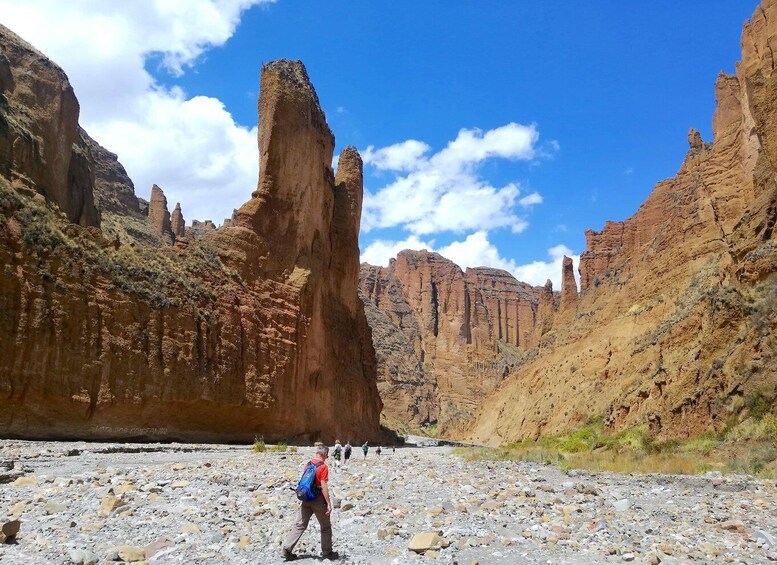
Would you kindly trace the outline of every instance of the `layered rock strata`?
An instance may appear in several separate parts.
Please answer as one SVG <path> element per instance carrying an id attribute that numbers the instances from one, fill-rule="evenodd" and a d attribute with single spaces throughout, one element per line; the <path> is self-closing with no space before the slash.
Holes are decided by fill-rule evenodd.
<path id="1" fill-rule="evenodd" d="M 362 264 L 360 290 L 372 331 L 378 362 L 378 385 L 384 405 L 384 414 L 387 424 L 402 429 L 410 429 L 438 423 L 440 433 L 448 437 L 457 435 L 465 428 L 483 397 L 496 389 L 516 366 L 520 364 L 542 334 L 541 329 L 554 310 L 554 297 L 551 285 L 542 290 L 517 281 L 508 273 L 497 269 L 479 268 L 462 271 L 457 265 L 437 254 L 424 251 L 404 251 L 386 268 Z"/>
<path id="2" fill-rule="evenodd" d="M 777 76 L 772 55 L 777 39 L 777 0 L 763 0 L 742 34 L 742 58 L 735 75 L 720 74 L 716 84 L 717 108 L 713 117 L 714 142 L 706 144 L 696 130 L 689 131 L 689 150 L 676 177 L 660 182 L 635 214 L 624 222 L 608 222 L 601 232 L 586 231 L 587 246 L 580 263 L 581 291 L 575 309 L 559 309 L 549 333 L 553 335 L 534 360 L 518 368 L 498 393 L 483 404 L 468 437 L 492 443 L 572 429 L 592 417 L 603 417 L 612 431 L 645 424 L 658 437 L 686 438 L 708 430 L 720 431 L 750 416 L 749 399 L 764 398 L 774 412 L 777 395 L 776 360 L 771 335 L 777 321 L 777 288 L 774 274 L 777 261 L 774 227 L 777 216 Z"/>
<path id="3" fill-rule="evenodd" d="M 18 159 L 7 152 L 0 158 L 0 286 L 0 435 L 21 437 L 171 439 L 220 441 L 282 438 L 333 441 L 334 436 L 378 440 L 381 404 L 375 384 L 375 358 L 363 309 L 356 296 L 358 212 L 353 206 L 361 201 L 360 160 L 353 150 L 342 157 L 350 173 L 336 183 L 331 168 L 334 140 L 304 68 L 300 62 L 279 61 L 263 67 L 260 103 L 261 179 L 253 198 L 239 209 L 234 226 L 214 231 L 185 247 L 113 244 L 98 228 L 80 228 L 16 186 L 16 179 L 39 166 L 40 179 L 50 179 L 61 164 L 32 158 L 29 169 L 17 169 Z M 42 67 L 43 78 L 60 77 L 52 91 L 69 93 L 64 74 L 50 63 L 10 71 L 32 76 Z M 69 136 L 46 138 L 46 151 L 72 152 Z M 133 201 L 116 193 L 107 199 L 133 208 Z M 152 196 L 148 215 L 158 208 L 158 199 Z M 10 115 L 4 106 L 0 115 L 6 123 Z M 3 52 L 10 49 L 4 34 Z M 102 170 L 117 170 L 110 162 Z M 6 93 L 8 72 L 2 78 Z M 74 223 L 82 217 L 67 216 Z"/>

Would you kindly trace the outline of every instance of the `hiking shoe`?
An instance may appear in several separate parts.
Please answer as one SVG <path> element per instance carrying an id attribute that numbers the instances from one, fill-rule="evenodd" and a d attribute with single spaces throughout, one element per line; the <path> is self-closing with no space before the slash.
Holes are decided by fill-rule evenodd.
<path id="1" fill-rule="evenodd" d="M 330 551 L 330 552 L 323 554 L 322 555 L 323 558 L 329 560 L 336 560 L 340 558 L 340 554 L 336 551 Z"/>
<path id="2" fill-rule="evenodd" d="M 282 552 L 281 556 L 284 560 L 285 561 L 291 561 L 296 560 L 298 556 L 292 552 L 288 550 L 284 549 Z"/>

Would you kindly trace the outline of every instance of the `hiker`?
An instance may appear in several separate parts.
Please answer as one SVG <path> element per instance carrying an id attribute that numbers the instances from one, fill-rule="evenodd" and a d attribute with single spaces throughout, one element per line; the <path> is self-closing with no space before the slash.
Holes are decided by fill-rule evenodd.
<path id="1" fill-rule="evenodd" d="M 376 453 L 378 457 L 381 455 L 382 449 L 379 445 L 376 449 Z"/>
<path id="2" fill-rule="evenodd" d="M 339 438 L 335 443 L 333 450 L 334 466 L 336 469 L 340 467 L 342 454 L 342 448 Z"/>
<path id="3" fill-rule="evenodd" d="M 367 440 L 362 446 L 362 449 L 365 461 L 369 449 Z"/>
<path id="4" fill-rule="evenodd" d="M 297 560 L 297 555 L 293 553 L 293 548 L 307 528 L 311 516 L 315 514 L 320 526 L 322 557 L 331 560 L 339 559 L 339 553 L 332 550 L 332 529 L 330 516 L 332 509 L 328 485 L 329 475 L 329 469 L 325 462 L 328 456 L 328 448 L 322 445 L 316 449 L 316 455 L 308 464 L 315 466 L 315 479 L 311 489 L 316 493 L 315 499 L 302 501 L 293 527 L 285 539 L 282 549 L 282 556 L 286 561 Z"/>
<path id="5" fill-rule="evenodd" d="M 352 447 L 350 443 L 350 441 L 347 441 L 343 451 L 344 457 L 344 465 L 348 465 L 347 464 L 351 456 L 352 451 Z"/>

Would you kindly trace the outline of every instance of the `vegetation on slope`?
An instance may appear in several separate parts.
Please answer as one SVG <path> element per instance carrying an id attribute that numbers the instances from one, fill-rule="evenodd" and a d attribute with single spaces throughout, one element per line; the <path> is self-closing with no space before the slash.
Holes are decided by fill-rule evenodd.
<path id="1" fill-rule="evenodd" d="M 467 448 L 456 451 L 468 459 L 520 460 L 558 465 L 566 469 L 579 469 L 625 473 L 664 473 L 691 474 L 711 471 L 748 474 L 763 478 L 777 478 L 777 416 L 765 410 L 775 401 L 764 390 L 746 400 L 751 408 L 748 418 L 719 434 L 709 432 L 685 442 L 673 440 L 657 441 L 649 431 L 647 425 L 638 426 L 613 434 L 607 433 L 602 419 L 592 420 L 579 429 L 568 433 L 506 444 L 499 448 Z"/>

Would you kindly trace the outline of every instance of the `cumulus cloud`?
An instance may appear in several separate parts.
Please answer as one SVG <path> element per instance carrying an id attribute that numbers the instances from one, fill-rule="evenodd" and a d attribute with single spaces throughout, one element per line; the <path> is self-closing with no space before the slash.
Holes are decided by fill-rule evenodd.
<path id="1" fill-rule="evenodd" d="M 550 278 L 555 290 L 560 290 L 563 259 L 565 255 L 572 258 L 575 265 L 579 265 L 579 255 L 574 254 L 572 250 L 561 244 L 548 249 L 547 253 L 550 258 L 546 261 L 536 261 L 526 264 L 518 264 L 515 260 L 502 256 L 498 249 L 489 239 L 486 231 L 480 230 L 469 235 L 463 241 L 455 241 L 448 245 L 436 248 L 433 240 L 426 242 L 412 236 L 402 241 L 377 240 L 369 245 L 361 256 L 361 261 L 376 265 L 388 266 L 390 259 L 396 257 L 398 252 L 406 249 L 434 251 L 449 259 L 464 269 L 484 266 L 508 271 L 519 280 L 535 286 L 542 286 Z"/>
<path id="2" fill-rule="evenodd" d="M 373 265 L 388 266 L 390 259 L 395 258 L 399 252 L 406 249 L 434 251 L 434 241 L 425 242 L 415 236 L 411 236 L 406 239 L 401 241 L 381 240 L 375 240 L 365 249 L 360 258 L 361 262 L 365 262 Z"/>
<path id="3" fill-rule="evenodd" d="M 528 161 L 540 157 L 537 147 L 539 136 L 536 125 L 509 124 L 488 131 L 461 129 L 454 140 L 438 152 L 430 155 L 431 149 L 426 143 L 413 139 L 378 149 L 370 146 L 362 152 L 365 164 L 378 170 L 395 172 L 395 177 L 387 186 L 365 194 L 362 228 L 365 232 L 378 228 L 401 227 L 414 235 L 420 236 L 446 231 L 488 230 L 507 227 L 517 234 L 527 228 L 526 219 L 517 215 L 515 211 L 516 203 L 525 207 L 542 202 L 541 196 L 536 193 L 519 200 L 520 189 L 517 183 L 510 183 L 502 187 L 493 186 L 479 174 L 477 166 L 487 160 L 496 158 Z"/>
<path id="4" fill-rule="evenodd" d="M 528 282 L 533 285 L 544 285 L 549 278 L 552 281 L 554 290 L 561 290 L 561 278 L 563 259 L 565 255 L 572 258 L 575 266 L 575 277 L 579 285 L 579 275 L 577 272 L 577 266 L 579 266 L 579 255 L 574 254 L 572 250 L 560 244 L 548 249 L 547 253 L 550 258 L 548 261 L 535 261 L 528 264 L 518 266 L 512 271 L 518 280 Z"/>
<path id="5" fill-rule="evenodd" d="M 37 0 L 0 0 L 0 21 L 34 45 L 63 68 L 70 78 L 81 106 L 81 123 L 98 142 L 117 154 L 136 185 L 136 194 L 147 198 L 153 183 L 160 184 L 171 202 L 181 201 L 186 218 L 209 218 L 218 221 L 230 215 L 232 209 L 248 199 L 257 179 L 256 129 L 239 126 L 218 99 L 199 96 L 191 97 L 179 88 L 164 88 L 145 68 L 157 64 L 174 78 L 188 71 L 209 48 L 224 44 L 233 34 L 245 9 L 274 0 L 190 0 L 186 2 L 171 2 L 163 0 L 135 0 L 128 2 Z"/>

